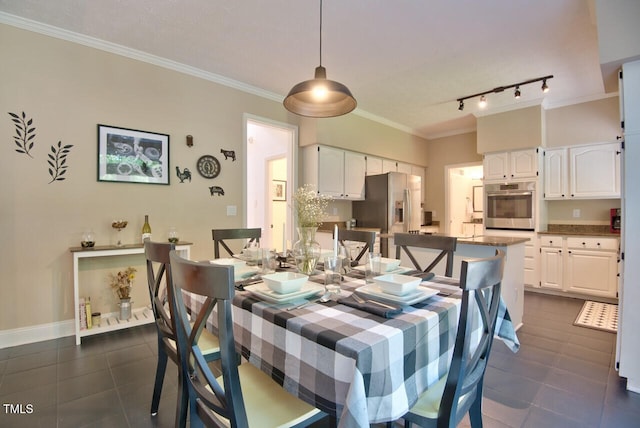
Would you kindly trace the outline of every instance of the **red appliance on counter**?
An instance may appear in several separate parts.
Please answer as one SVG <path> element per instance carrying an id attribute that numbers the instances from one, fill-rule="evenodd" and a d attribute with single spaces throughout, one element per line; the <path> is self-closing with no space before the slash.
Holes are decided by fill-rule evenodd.
<path id="1" fill-rule="evenodd" d="M 618 208 L 612 208 L 610 211 L 610 229 L 611 233 L 618 233 L 619 235 L 621 228 L 621 210 Z"/>

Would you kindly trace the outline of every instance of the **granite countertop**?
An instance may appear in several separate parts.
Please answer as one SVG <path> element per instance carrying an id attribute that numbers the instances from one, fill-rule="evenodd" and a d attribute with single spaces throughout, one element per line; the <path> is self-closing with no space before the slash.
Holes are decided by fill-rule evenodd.
<path id="1" fill-rule="evenodd" d="M 520 244 L 528 241 L 531 239 L 524 237 L 518 237 L 496 236 L 476 236 L 478 237 L 466 238 L 458 238 L 457 243 L 460 244 L 472 245 L 495 246 L 507 246 Z"/>
<path id="2" fill-rule="evenodd" d="M 538 231 L 538 235 L 562 235 L 585 236 L 595 236 L 616 237 L 620 237 L 620 233 L 611 233 L 609 225 L 587 225 L 553 224 L 549 224 L 546 231 Z"/>

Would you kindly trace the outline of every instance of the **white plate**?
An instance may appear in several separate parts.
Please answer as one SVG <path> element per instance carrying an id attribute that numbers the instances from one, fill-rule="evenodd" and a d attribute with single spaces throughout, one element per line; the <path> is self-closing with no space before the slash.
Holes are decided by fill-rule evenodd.
<path id="1" fill-rule="evenodd" d="M 384 274 L 401 274 L 405 272 L 408 272 L 415 269 L 409 267 L 405 267 L 401 266 L 391 271 L 384 272 Z M 365 265 L 358 265 L 352 268 L 355 270 L 359 270 L 357 271 L 365 272 L 367 266 Z"/>
<path id="2" fill-rule="evenodd" d="M 380 289 L 378 285 L 374 284 L 367 284 L 367 285 L 360 287 L 356 290 L 358 293 L 378 300 L 401 305 L 411 305 L 422 301 L 439 293 L 439 290 L 428 288 L 429 287 L 420 286 L 413 292 L 404 296 L 398 296 L 386 293 Z"/>
<path id="3" fill-rule="evenodd" d="M 220 258 L 216 259 L 210 260 L 210 263 L 214 264 L 227 266 L 230 265 L 235 267 L 233 268 L 241 267 L 246 265 L 246 262 L 242 260 L 234 258 Z"/>
<path id="4" fill-rule="evenodd" d="M 243 288 L 261 299 L 271 303 L 285 303 L 289 301 L 312 296 L 324 292 L 324 286 L 311 282 L 304 284 L 300 290 L 292 293 L 285 294 L 281 294 L 271 290 L 263 282 L 247 286 Z"/>

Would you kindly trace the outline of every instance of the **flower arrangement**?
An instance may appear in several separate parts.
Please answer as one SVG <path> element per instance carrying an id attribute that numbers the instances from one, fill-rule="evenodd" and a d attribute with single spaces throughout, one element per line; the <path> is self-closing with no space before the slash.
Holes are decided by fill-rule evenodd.
<path id="1" fill-rule="evenodd" d="M 294 194 L 295 207 L 296 211 L 297 221 L 299 227 L 319 227 L 322 223 L 322 221 L 326 215 L 326 210 L 329 203 L 332 199 L 331 197 L 319 195 L 317 193 L 311 185 L 306 184 L 297 189 Z"/>
<path id="2" fill-rule="evenodd" d="M 111 273 L 110 276 L 111 288 L 113 288 L 120 299 L 125 299 L 130 298 L 131 287 L 132 287 L 135 276 L 136 269 L 132 267 L 128 267 L 124 271 L 120 271 L 116 274 Z"/>

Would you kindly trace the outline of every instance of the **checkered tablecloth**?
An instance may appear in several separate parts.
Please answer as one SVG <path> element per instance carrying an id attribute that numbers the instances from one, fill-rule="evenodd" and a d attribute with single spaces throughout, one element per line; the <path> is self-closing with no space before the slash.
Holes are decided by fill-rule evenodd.
<path id="1" fill-rule="evenodd" d="M 248 361 L 269 375 L 291 393 L 322 410 L 339 418 L 339 427 L 368 427 L 370 423 L 376 423 L 395 420 L 403 416 L 415 402 L 422 392 L 446 373 L 452 355 L 461 304 L 461 295 L 457 279 L 436 277 L 422 284 L 441 290 L 440 294 L 412 306 L 403 308 L 402 313 L 388 319 L 334 302 L 311 304 L 298 309 L 288 310 L 293 304 L 278 305 L 261 301 L 248 292 L 238 292 L 233 301 L 234 334 L 238 349 Z M 496 332 L 515 352 L 519 345 L 507 311 L 503 305 Z M 342 289 L 343 297 L 366 283 L 358 271 L 353 271 L 353 276 L 345 276 Z M 199 304 L 196 299 L 186 296 L 186 306 Z M 322 282 L 322 275 L 310 279 Z"/>

